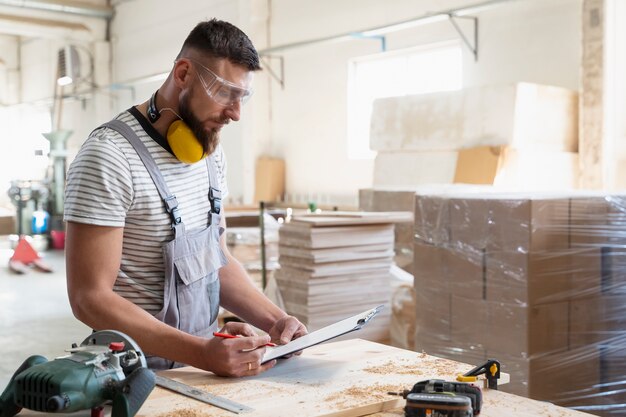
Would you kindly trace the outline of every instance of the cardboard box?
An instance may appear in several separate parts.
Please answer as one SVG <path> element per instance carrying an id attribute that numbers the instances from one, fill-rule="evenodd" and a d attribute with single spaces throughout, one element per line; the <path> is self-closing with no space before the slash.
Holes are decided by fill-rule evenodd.
<path id="1" fill-rule="evenodd" d="M 533 305 L 567 301 L 571 294 L 571 257 L 568 250 L 560 252 L 527 253 L 510 251 L 495 251 L 488 254 L 488 265 L 486 281 L 486 296 L 488 301 L 505 302 L 515 302 Z"/>
<path id="2" fill-rule="evenodd" d="M 489 319 L 489 309 L 486 301 L 485 301 L 453 295 L 451 297 L 451 338 L 455 346 L 460 344 L 483 345 L 487 341 L 485 335 L 491 334 Z"/>
<path id="3" fill-rule="evenodd" d="M 450 342 L 451 310 L 451 299 L 449 294 L 428 288 L 416 288 L 416 347 L 422 345 L 425 340 L 431 341 L 436 340 L 443 342 Z"/>
<path id="4" fill-rule="evenodd" d="M 620 341 L 619 336 L 626 331 L 626 297 L 622 296 L 599 296 L 591 298 L 571 300 L 569 303 L 569 345 L 571 349 L 590 345 L 615 344 L 616 338 Z"/>
<path id="5" fill-rule="evenodd" d="M 569 230 L 570 238 L 570 246 L 574 248 L 589 249 L 593 247 L 604 245 L 611 234 L 608 222 L 609 215 L 611 208 L 611 204 L 605 196 L 597 195 L 599 196 L 577 197 L 570 198 Z"/>
<path id="6" fill-rule="evenodd" d="M 613 406 L 613 411 L 621 411 L 626 403 L 626 393 L 623 388 L 626 377 L 626 332 L 622 331 L 613 335 L 610 343 L 602 344 L 598 345 L 600 352 L 600 373 L 601 395 L 598 399 L 600 404 L 606 406 L 604 415 L 611 416 L 616 414 L 610 414 L 611 406 Z"/>
<path id="7" fill-rule="evenodd" d="M 449 205 L 450 229 L 450 245 L 457 247 L 469 247 L 469 249 L 479 251 L 487 247 L 490 235 L 491 217 L 490 212 L 491 200 L 483 198 L 449 198 Z"/>
<path id="8" fill-rule="evenodd" d="M 584 346 L 594 345 L 608 338 L 607 329 L 607 324 L 604 313 L 603 298 L 599 297 L 574 300 L 570 301 L 569 306 L 570 323 L 569 342 L 570 348 L 576 348 Z"/>
<path id="9" fill-rule="evenodd" d="M 610 231 L 623 231 L 626 224 L 626 194 L 621 194 L 619 195 L 608 195 L 604 197 L 609 206 L 608 221 Z M 626 243 L 626 239 L 623 233 L 618 233 L 618 236 L 614 236 L 615 240 L 622 244 Z"/>
<path id="10" fill-rule="evenodd" d="M 585 299 L 591 297 L 599 297 L 603 292 L 603 287 L 608 287 L 610 270 L 607 267 L 606 259 L 603 254 L 608 248 L 599 247 L 594 247 L 571 249 L 571 294 L 570 299 Z"/>
<path id="11" fill-rule="evenodd" d="M 601 287 L 603 295 L 626 295 L 626 247 L 620 244 L 611 244 L 611 246 L 601 248 Z"/>
<path id="12" fill-rule="evenodd" d="M 449 289 L 452 294 L 475 300 L 486 300 L 486 295 L 485 254 L 484 250 L 475 250 L 471 247 L 467 247 L 458 249 L 454 248 L 450 248 L 444 252 L 443 259 L 445 266 L 445 275 L 450 285 Z"/>
<path id="13" fill-rule="evenodd" d="M 491 215 L 491 221 L 489 249 L 531 252 L 547 251 L 551 252 L 569 249 L 569 198 L 508 198 L 491 199 L 490 211 Z"/>
<path id="14" fill-rule="evenodd" d="M 518 357 L 527 358 L 567 349 L 568 345 L 569 306 L 567 302 L 548 304 L 533 307 L 514 305 L 502 303 L 488 302 L 489 330 L 490 337 L 486 341 L 487 351 L 496 350 Z"/>
<path id="15" fill-rule="evenodd" d="M 619 383 L 623 384 L 626 377 L 626 332 L 624 330 L 618 333 L 615 333 L 610 342 L 611 343 L 604 343 L 599 345 L 600 349 L 601 371 L 601 382 L 607 384 L 620 382 Z"/>
<path id="16" fill-rule="evenodd" d="M 448 198 L 443 196 L 421 195 L 415 195 L 414 220 L 415 224 L 414 230 L 416 239 L 423 242 L 439 246 L 445 246 L 449 241 L 450 230 L 449 203 Z"/>
<path id="17" fill-rule="evenodd" d="M 571 298 L 576 299 L 610 295 L 626 294 L 626 249 L 606 241 L 605 246 L 596 245 L 585 248 L 571 249 Z"/>
<path id="18" fill-rule="evenodd" d="M 523 262 L 520 266 L 518 258 L 523 255 L 507 251 L 491 251 L 486 258 L 485 285 L 486 283 L 486 299 L 493 302 L 501 302 L 506 304 L 519 305 L 527 305 L 529 301 L 528 278 L 528 271 Z"/>
<path id="19" fill-rule="evenodd" d="M 447 252 L 445 248 L 419 242 L 415 242 L 413 248 L 414 257 L 413 262 L 413 268 L 412 272 L 414 277 L 415 287 L 418 291 L 424 288 L 449 293 L 449 283 L 445 271 L 444 257 Z"/>
<path id="20" fill-rule="evenodd" d="M 493 184 L 498 173 L 499 167 L 501 164 L 501 156 L 504 150 L 503 146 L 483 146 L 481 147 L 463 149 L 459 150 L 454 179 L 454 183 L 471 184 Z"/>
<path id="21" fill-rule="evenodd" d="M 268 157 L 259 157 L 256 164 L 255 179 L 255 202 L 266 201 L 283 201 L 285 190 L 285 162 L 283 159 Z"/>
<path id="22" fill-rule="evenodd" d="M 447 346 L 441 346 L 438 353 L 439 356 L 463 363 L 470 364 L 476 364 L 484 363 L 487 359 L 487 352 L 483 343 L 479 342 L 466 342 L 455 340 L 451 340 Z"/>
<path id="23" fill-rule="evenodd" d="M 523 358 L 496 350 L 487 350 L 488 357 L 497 358 L 501 363 L 502 371 L 510 374 L 511 383 L 498 387 L 503 391 L 539 400 L 548 401 L 565 407 L 581 406 L 588 404 L 594 404 L 594 396 L 600 392 L 597 386 L 600 381 L 600 357 L 597 347 L 587 347 L 571 351 L 565 350 L 543 355 L 539 355 L 529 358 Z"/>

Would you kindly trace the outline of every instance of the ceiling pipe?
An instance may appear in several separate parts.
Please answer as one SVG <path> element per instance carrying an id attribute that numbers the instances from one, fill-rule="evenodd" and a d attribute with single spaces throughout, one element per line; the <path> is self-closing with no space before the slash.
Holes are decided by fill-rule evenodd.
<path id="1" fill-rule="evenodd" d="M 64 21 L 36 18 L 25 16 L 10 15 L 0 14 L 0 33 L 7 35 L 31 37 L 58 38 L 87 41 L 92 39 L 93 37 L 89 28 L 81 23 L 76 23 Z"/>
<path id="2" fill-rule="evenodd" d="M 55 12 L 80 16 L 107 19 L 111 19 L 114 14 L 113 8 L 109 6 L 105 6 L 87 5 L 83 3 L 75 1 L 49 0 L 0 0 L 0 6 L 18 7 L 18 8 L 41 11 Z"/>

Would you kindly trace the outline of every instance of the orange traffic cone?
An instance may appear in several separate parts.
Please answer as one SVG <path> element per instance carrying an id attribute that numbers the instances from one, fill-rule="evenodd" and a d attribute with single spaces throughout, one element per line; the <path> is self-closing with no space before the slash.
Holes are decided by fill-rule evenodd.
<path id="1" fill-rule="evenodd" d="M 16 247 L 12 256 L 9 261 L 9 268 L 16 273 L 23 274 L 29 271 L 28 270 L 27 266 L 31 264 L 43 272 L 52 272 L 52 268 L 50 266 L 43 262 L 41 258 L 37 252 L 25 238 L 24 236 L 20 236 Z"/>

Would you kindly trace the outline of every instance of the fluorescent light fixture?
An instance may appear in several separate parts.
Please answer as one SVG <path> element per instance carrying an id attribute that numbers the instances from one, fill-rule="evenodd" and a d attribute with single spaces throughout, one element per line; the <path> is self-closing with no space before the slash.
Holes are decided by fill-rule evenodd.
<path id="1" fill-rule="evenodd" d="M 73 80 L 70 76 L 63 76 L 57 79 L 57 84 L 60 86 L 65 86 L 70 84 L 74 81 Z"/>

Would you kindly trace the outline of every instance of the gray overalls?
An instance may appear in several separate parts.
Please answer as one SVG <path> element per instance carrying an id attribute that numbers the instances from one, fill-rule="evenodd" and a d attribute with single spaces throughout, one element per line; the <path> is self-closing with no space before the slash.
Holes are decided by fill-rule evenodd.
<path id="1" fill-rule="evenodd" d="M 217 172 L 213 156 L 206 158 L 209 177 L 209 194 L 210 208 L 208 226 L 201 230 L 187 233 L 179 213 L 176 197 L 170 193 L 162 175 L 150 153 L 133 130 L 121 120 L 113 120 L 100 126 L 115 130 L 125 137 L 134 148 L 148 171 L 165 205 L 165 209 L 171 215 L 174 239 L 163 244 L 163 254 L 165 269 L 164 282 L 163 309 L 154 316 L 161 321 L 184 332 L 206 338 L 213 337 L 212 333 L 217 329 L 217 319 L 219 308 L 219 296 L 220 286 L 218 270 L 228 262 L 218 241 L 224 229 L 220 227 L 221 209 L 221 193 L 218 187 Z M 167 369 L 184 365 L 160 357 L 148 356 L 147 360 L 149 368 L 158 369 Z"/>

